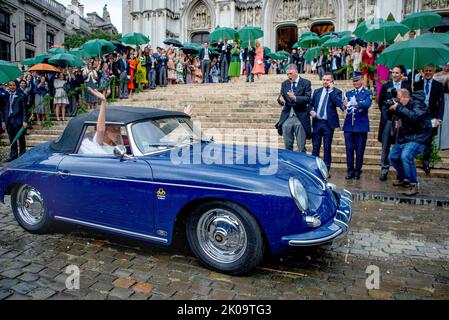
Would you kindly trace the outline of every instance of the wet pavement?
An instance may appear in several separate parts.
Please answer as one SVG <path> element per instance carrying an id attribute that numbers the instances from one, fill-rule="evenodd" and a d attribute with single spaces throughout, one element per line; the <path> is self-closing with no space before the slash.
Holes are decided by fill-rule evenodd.
<path id="1" fill-rule="evenodd" d="M 251 274 L 241 277 L 233 277 L 205 269 L 184 245 L 176 245 L 170 249 L 76 227 L 62 226 L 57 233 L 45 235 L 32 235 L 22 230 L 15 221 L 8 205 L 0 205 L 0 299 L 182 299 L 193 300 L 216 299 L 441 299 L 449 299 L 449 209 L 433 206 L 416 206 L 375 201 L 355 202 L 354 207 L 354 217 L 349 235 L 331 247 L 299 250 L 287 256 L 266 258 Z M 66 282 L 73 272 L 66 272 L 68 266 L 77 266 L 80 271 L 80 289 L 67 289 Z M 380 271 L 379 289 L 368 290 L 366 286 L 367 279 L 373 266 Z"/>

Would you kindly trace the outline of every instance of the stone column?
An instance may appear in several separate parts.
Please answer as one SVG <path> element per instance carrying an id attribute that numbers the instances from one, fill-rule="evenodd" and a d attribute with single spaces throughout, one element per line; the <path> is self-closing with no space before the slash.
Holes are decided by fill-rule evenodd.
<path id="1" fill-rule="evenodd" d="M 25 54 L 25 41 L 20 42 L 15 48 L 15 43 L 21 40 L 25 39 L 25 16 L 24 11 L 18 10 L 14 13 L 13 13 L 10 19 L 11 21 L 11 35 L 13 36 L 13 40 L 11 44 L 11 57 L 12 61 L 23 61 Z M 16 28 L 13 28 L 12 25 L 14 23 L 16 24 Z"/>

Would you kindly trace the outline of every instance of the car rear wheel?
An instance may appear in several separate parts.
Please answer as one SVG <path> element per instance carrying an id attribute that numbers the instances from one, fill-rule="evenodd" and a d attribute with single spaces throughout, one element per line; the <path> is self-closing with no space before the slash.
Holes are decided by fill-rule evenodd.
<path id="1" fill-rule="evenodd" d="M 244 274 L 250 271 L 260 262 L 263 257 L 264 251 L 264 243 L 262 234 L 259 226 L 256 220 L 248 211 L 233 203 L 221 201 L 216 201 L 199 205 L 187 218 L 186 224 L 188 241 L 193 252 L 201 261 L 204 264 L 210 268 L 226 273 L 234 275 Z"/>
<path id="2" fill-rule="evenodd" d="M 37 189 L 29 185 L 21 185 L 15 188 L 14 188 L 11 194 L 11 205 L 13 213 L 16 219 L 21 226 L 22 227 L 29 232 L 41 234 L 49 231 L 50 229 L 51 220 L 49 216 L 48 211 L 43 198 Z"/>

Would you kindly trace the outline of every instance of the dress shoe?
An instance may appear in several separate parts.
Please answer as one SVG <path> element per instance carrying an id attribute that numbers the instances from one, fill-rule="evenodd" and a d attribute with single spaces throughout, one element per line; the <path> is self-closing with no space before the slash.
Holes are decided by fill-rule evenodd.
<path id="1" fill-rule="evenodd" d="M 352 179 L 356 180 L 360 180 L 360 174 L 354 175 L 354 178 Z"/>
<path id="2" fill-rule="evenodd" d="M 353 174 L 349 174 L 344 178 L 347 180 L 352 180 L 354 178 Z"/>
<path id="3" fill-rule="evenodd" d="M 404 180 L 395 180 L 397 181 L 393 182 L 393 186 L 396 187 L 410 187 L 410 183 L 408 181 Z"/>
<path id="4" fill-rule="evenodd" d="M 379 179 L 381 181 L 386 181 L 387 179 L 387 174 L 386 173 L 382 173 Z"/>
<path id="5" fill-rule="evenodd" d="M 426 175 L 430 175 L 431 170 L 430 167 L 431 166 L 425 165 L 423 167 L 424 173 L 425 171 Z"/>
<path id="6" fill-rule="evenodd" d="M 419 192 L 417 184 L 410 184 L 409 190 L 408 191 L 404 193 L 404 195 L 409 196 L 414 196 L 419 193 Z"/>

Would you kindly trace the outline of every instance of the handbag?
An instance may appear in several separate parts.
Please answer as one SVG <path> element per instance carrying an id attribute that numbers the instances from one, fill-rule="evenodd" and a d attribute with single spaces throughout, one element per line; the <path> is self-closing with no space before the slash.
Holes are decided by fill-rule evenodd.
<path id="1" fill-rule="evenodd" d="M 257 64 L 261 65 L 262 64 L 262 60 L 258 59 L 257 62 Z"/>

